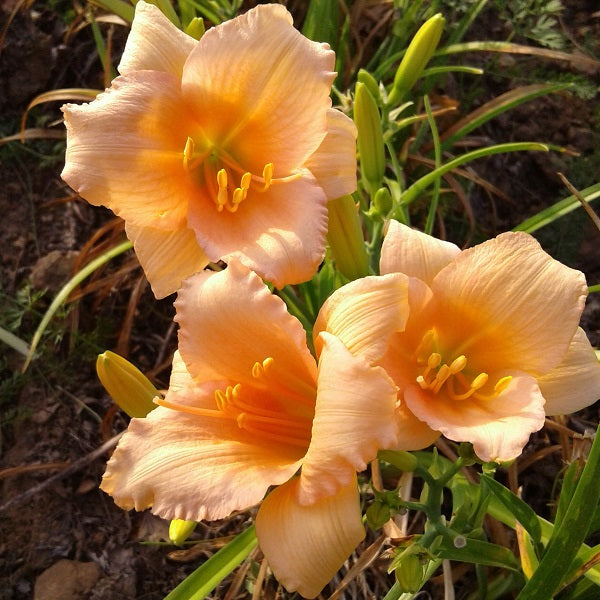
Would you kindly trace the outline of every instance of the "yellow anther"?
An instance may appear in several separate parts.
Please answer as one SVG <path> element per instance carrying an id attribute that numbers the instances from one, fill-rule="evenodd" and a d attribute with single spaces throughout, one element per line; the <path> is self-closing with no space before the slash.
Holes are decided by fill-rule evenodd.
<path id="1" fill-rule="evenodd" d="M 452 376 L 451 368 L 444 364 L 439 368 L 437 375 L 430 385 L 432 390 L 434 394 L 437 394 L 448 378 Z"/>
<path id="2" fill-rule="evenodd" d="M 440 365 L 442 358 L 440 354 L 438 353 L 432 353 L 429 357 L 427 362 L 429 369 L 432 369 L 437 367 Z"/>
<path id="3" fill-rule="evenodd" d="M 470 385 L 471 389 L 476 390 L 481 388 L 486 385 L 487 382 L 489 377 L 487 373 L 484 372 L 477 375 Z"/>
<path id="4" fill-rule="evenodd" d="M 496 383 L 494 387 L 494 391 L 498 394 L 502 393 L 508 386 L 512 380 L 512 376 L 507 376 L 503 377 Z"/>
<path id="5" fill-rule="evenodd" d="M 421 375 L 419 375 L 416 379 L 416 380 L 420 387 L 424 390 L 428 390 L 430 386 L 429 385 L 426 381 L 424 377 Z"/>
<path id="6" fill-rule="evenodd" d="M 214 394 L 215 402 L 217 406 L 218 410 L 224 411 L 226 407 L 227 403 L 227 399 L 225 395 L 222 390 L 215 390 Z"/>
<path id="7" fill-rule="evenodd" d="M 228 187 L 228 180 L 227 173 L 225 169 L 220 169 L 217 174 L 218 191 L 217 196 L 217 208 L 220 213 L 223 209 L 223 207 L 227 204 L 228 198 L 227 185 Z"/>
<path id="8" fill-rule="evenodd" d="M 186 171 L 190 170 L 190 160 L 193 156 L 195 148 L 194 142 L 192 138 L 188 136 L 184 150 L 183 155 L 183 166 Z"/>
<path id="9" fill-rule="evenodd" d="M 466 356 L 462 355 L 458 357 L 451 363 L 450 368 L 451 374 L 455 374 L 461 371 L 466 367 L 467 361 Z"/>
<path id="10" fill-rule="evenodd" d="M 241 182 L 241 186 L 240 184 L 241 189 L 246 191 L 249 189 L 252 178 L 251 172 L 247 172 L 242 175 Z"/>
<path id="11" fill-rule="evenodd" d="M 232 206 L 226 206 L 230 212 L 235 212 L 237 209 L 239 204 L 241 203 L 245 196 L 244 190 L 240 188 L 236 188 L 233 193 L 232 202 Z"/>
<path id="12" fill-rule="evenodd" d="M 259 362 L 255 362 L 251 369 L 252 377 L 256 379 L 264 375 L 264 369 L 263 364 Z"/>
<path id="13" fill-rule="evenodd" d="M 267 163 L 264 167 L 262 177 L 263 175 L 264 185 L 263 191 L 268 189 L 271 184 L 274 171 L 274 167 L 273 163 Z"/>

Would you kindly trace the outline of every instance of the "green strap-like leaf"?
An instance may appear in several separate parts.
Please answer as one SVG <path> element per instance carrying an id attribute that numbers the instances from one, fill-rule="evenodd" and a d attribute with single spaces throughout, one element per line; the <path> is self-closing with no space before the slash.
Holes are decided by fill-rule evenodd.
<path id="1" fill-rule="evenodd" d="M 487 475 L 482 475 L 481 480 L 481 484 L 486 486 L 516 518 L 530 535 L 536 543 L 540 543 L 542 534 L 541 527 L 537 515 L 533 509 L 509 490 L 499 483 Z"/>
<path id="2" fill-rule="evenodd" d="M 449 539 L 443 539 L 436 551 L 436 555 L 440 558 L 504 568 L 516 571 L 520 569 L 519 565 L 512 552 L 507 548 L 491 543 L 479 540 L 468 538 L 464 538 L 466 544 L 462 547 L 456 547 Z"/>
<path id="3" fill-rule="evenodd" d="M 573 559 L 582 545 L 587 534 L 600 493 L 600 436 L 597 433 L 589 456 L 568 508 L 559 526 L 554 529 L 538 568 L 517 598 L 517 600 L 546 600 L 554 596 L 571 565 Z"/>
<path id="4" fill-rule="evenodd" d="M 535 215 L 527 219 L 513 229 L 513 231 L 522 231 L 531 233 L 551 223 L 561 217 L 582 206 L 579 201 L 573 194 L 564 199 L 541 211 Z M 597 183 L 579 192 L 588 203 L 600 197 L 600 183 Z"/>
<path id="5" fill-rule="evenodd" d="M 202 600 L 229 574 L 245 559 L 256 546 L 258 542 L 256 537 L 254 525 L 245 530 L 198 568 L 164 598 L 167 600 Z"/>

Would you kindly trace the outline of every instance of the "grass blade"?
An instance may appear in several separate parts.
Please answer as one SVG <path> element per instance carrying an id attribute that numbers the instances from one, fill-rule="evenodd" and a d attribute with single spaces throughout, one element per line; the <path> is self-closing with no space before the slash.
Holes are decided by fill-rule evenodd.
<path id="1" fill-rule="evenodd" d="M 502 485 L 492 478 L 486 475 L 482 475 L 481 480 L 481 484 L 487 488 L 508 509 L 521 524 L 537 544 L 541 541 L 542 532 L 538 517 L 534 510 L 527 504 Z"/>
<path id="2" fill-rule="evenodd" d="M 127 22 L 132 23 L 135 11 L 133 6 L 129 2 L 125 2 L 122 0 L 90 0 L 90 3 L 101 7 L 108 11 L 117 15 Z"/>
<path id="3" fill-rule="evenodd" d="M 513 229 L 513 231 L 522 231 L 531 233 L 551 223 L 581 206 L 581 204 L 575 195 L 571 195 L 546 209 L 527 219 Z M 588 203 L 600 196 L 600 182 L 580 191 L 580 194 Z"/>
<path id="4" fill-rule="evenodd" d="M 29 353 L 29 347 L 26 342 L 9 331 L 1 327 L 0 328 L 0 340 L 24 356 L 27 357 Z"/>
<path id="5" fill-rule="evenodd" d="M 552 84 L 536 84 L 520 87 L 509 91 L 486 103 L 447 129 L 442 137 L 442 146 L 445 151 L 459 140 L 486 122 L 507 111 L 512 109 L 521 104 L 542 96 L 557 92 L 572 87 L 571 83 L 556 83 Z"/>
<path id="6" fill-rule="evenodd" d="M 597 432 L 587 461 L 568 508 L 559 526 L 554 528 L 545 552 L 536 571 L 518 596 L 516 600 L 546 600 L 552 597 L 558 589 L 571 565 L 573 559 L 585 540 L 600 494 L 600 436 Z"/>
<path id="7" fill-rule="evenodd" d="M 48 324 L 56 312 L 65 301 L 73 290 L 86 278 L 108 261 L 133 247 L 131 241 L 126 241 L 107 251 L 87 265 L 66 283 L 54 299 L 35 332 L 24 364 L 22 370 L 22 374 L 26 371 L 33 357 L 38 344 Z"/>
<path id="8" fill-rule="evenodd" d="M 540 143 L 532 142 L 521 142 L 519 143 L 508 143 L 490 146 L 466 153 L 452 160 L 422 177 L 405 190 L 401 198 L 401 204 L 405 206 L 416 200 L 421 193 L 443 175 L 461 165 L 474 160 L 495 154 L 520 151 L 548 151 L 548 146 Z M 393 218 L 397 218 L 394 214 Z"/>

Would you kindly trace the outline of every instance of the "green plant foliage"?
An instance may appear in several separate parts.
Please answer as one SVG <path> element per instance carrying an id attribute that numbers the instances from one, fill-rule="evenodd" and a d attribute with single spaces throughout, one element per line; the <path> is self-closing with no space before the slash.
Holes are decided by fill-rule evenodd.
<path id="1" fill-rule="evenodd" d="M 563 49 L 566 44 L 566 39 L 560 28 L 558 20 L 563 8 L 561 0 L 516 0 L 509 2 L 501 0 L 494 0 L 494 4 L 499 13 L 501 19 L 512 29 L 513 35 L 527 38 L 543 46 L 554 49 Z"/>

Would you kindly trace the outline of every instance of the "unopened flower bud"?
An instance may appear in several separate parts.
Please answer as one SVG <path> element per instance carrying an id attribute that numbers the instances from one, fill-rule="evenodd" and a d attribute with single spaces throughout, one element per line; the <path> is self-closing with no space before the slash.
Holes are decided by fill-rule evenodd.
<path id="1" fill-rule="evenodd" d="M 172 543 L 176 545 L 181 545 L 189 537 L 196 527 L 197 523 L 196 521 L 190 521 L 179 519 L 175 519 L 170 522 L 169 531 L 169 537 Z"/>
<path id="2" fill-rule="evenodd" d="M 445 22 L 445 18 L 439 13 L 429 19 L 422 25 L 411 42 L 399 66 L 395 76 L 393 86 L 387 102 L 392 105 L 399 104 L 403 99 L 405 95 L 414 85 L 421 75 L 436 49 L 441 37 Z"/>
<path id="3" fill-rule="evenodd" d="M 414 554 L 408 554 L 401 559 L 395 571 L 396 580 L 401 593 L 415 593 L 419 591 L 423 581 L 423 569 L 419 557 Z"/>
<path id="4" fill-rule="evenodd" d="M 352 196 L 347 195 L 333 200 L 328 203 L 329 224 L 327 238 L 338 270 L 351 281 L 369 275 L 369 264 L 358 209 Z"/>
<path id="5" fill-rule="evenodd" d="M 110 351 L 107 351 L 97 357 L 96 368 L 99 379 L 106 390 L 121 409 L 131 417 L 144 417 L 157 406 L 152 400 L 159 394 L 150 381 L 132 364 L 124 358 Z"/>
<path id="6" fill-rule="evenodd" d="M 399 450 L 395 451 L 391 450 L 383 450 L 378 453 L 378 458 L 387 462 L 405 472 L 411 472 L 415 470 L 418 465 L 418 459 L 413 455 L 406 451 Z"/>
<path id="7" fill-rule="evenodd" d="M 393 206 L 393 200 L 390 192 L 387 187 L 381 187 L 375 194 L 373 198 L 372 205 L 377 214 L 378 214 L 384 218 L 388 216 Z"/>
<path id="8" fill-rule="evenodd" d="M 187 34 L 196 40 L 198 40 L 204 35 L 205 31 L 205 24 L 203 19 L 199 17 L 194 17 L 186 27 L 185 32 Z"/>
<path id="9" fill-rule="evenodd" d="M 362 83 L 367 87 L 373 98 L 380 105 L 381 98 L 381 94 L 378 82 L 372 74 L 364 69 L 360 68 L 357 75 L 357 80 Z"/>
<path id="10" fill-rule="evenodd" d="M 378 529 L 388 522 L 391 517 L 391 512 L 389 507 L 384 503 L 376 501 L 371 504 L 367 509 L 365 514 L 369 527 L 374 530 Z"/>
<path id="11" fill-rule="evenodd" d="M 379 108 L 367 85 L 358 81 L 356 87 L 354 105 L 354 119 L 357 129 L 357 141 L 362 175 L 368 186 L 370 192 L 374 193 L 382 184 L 385 168 L 385 160 L 383 136 Z"/>

